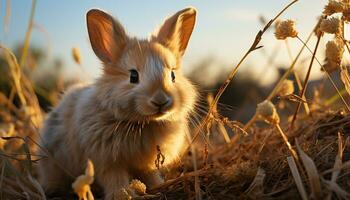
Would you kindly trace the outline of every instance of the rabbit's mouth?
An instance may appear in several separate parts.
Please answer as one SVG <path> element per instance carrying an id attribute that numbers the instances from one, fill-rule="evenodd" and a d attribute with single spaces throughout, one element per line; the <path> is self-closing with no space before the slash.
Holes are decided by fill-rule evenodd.
<path id="1" fill-rule="evenodd" d="M 134 118 L 138 118 L 138 120 L 143 120 L 147 121 L 151 120 L 155 121 L 162 120 L 170 120 L 170 119 L 177 111 L 177 107 L 175 103 L 171 103 L 159 105 L 152 104 L 150 101 L 141 101 L 134 104 L 138 106 L 133 107 L 135 108 L 129 107 L 128 108 L 130 109 L 123 109 L 123 110 L 126 114 L 127 115 L 131 116 Z"/>
<path id="2" fill-rule="evenodd" d="M 151 118 L 158 120 L 164 119 L 168 117 L 171 113 L 168 111 L 164 111 L 160 109 L 158 111 L 150 115 Z"/>
<path id="3" fill-rule="evenodd" d="M 160 109 L 158 109 L 158 110 L 150 114 L 144 116 L 147 118 L 153 120 L 165 120 L 169 118 L 172 114 L 171 110 L 167 109 L 166 110 Z"/>

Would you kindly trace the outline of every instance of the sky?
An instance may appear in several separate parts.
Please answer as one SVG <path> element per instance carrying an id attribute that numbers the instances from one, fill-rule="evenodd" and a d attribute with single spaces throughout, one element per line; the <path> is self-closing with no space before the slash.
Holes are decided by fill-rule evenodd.
<path id="1" fill-rule="evenodd" d="M 81 50 L 82 65 L 86 72 L 83 76 L 95 78 L 101 73 L 101 64 L 91 49 L 88 38 L 85 17 L 86 12 L 92 8 L 99 8 L 105 10 L 119 20 L 124 26 L 130 35 L 142 38 L 146 38 L 168 16 L 188 6 L 193 6 L 198 9 L 197 23 L 184 57 L 183 63 L 185 71 L 191 71 L 190 67 L 208 57 L 216 58 L 212 67 L 214 71 L 220 67 L 230 69 L 235 65 L 247 50 L 254 39 L 255 35 L 263 26 L 259 21 L 259 16 L 263 16 L 267 19 L 272 19 L 290 0 L 204 0 L 198 1 L 190 0 L 186 1 L 182 0 L 171 1 L 157 0 L 142 1 L 136 0 L 121 1 L 117 0 L 77 0 L 73 1 L 63 0 L 58 1 L 38 0 L 34 20 L 35 28 L 32 33 L 31 44 L 44 48 L 48 55 L 47 60 L 58 57 L 63 59 L 65 68 L 68 75 L 76 76 L 80 69 L 74 62 L 71 55 L 71 47 L 77 47 Z M 4 20 L 6 8 L 6 0 L 0 0 L 0 43 L 11 48 L 17 44 L 23 42 L 28 24 L 31 6 L 31 1 L 10 1 L 11 10 L 10 21 L 7 32 L 5 31 Z M 265 48 L 253 53 L 244 64 L 242 72 L 250 73 L 256 76 L 258 71 L 263 72 L 265 84 L 271 81 L 275 75 L 274 70 L 267 72 L 266 67 L 267 58 L 266 53 L 270 55 L 277 46 L 281 46 L 276 54 L 276 63 L 281 66 L 290 64 L 290 59 L 286 50 L 285 42 L 276 40 L 273 36 L 273 30 L 263 36 L 262 44 Z M 306 39 L 316 22 L 317 18 L 321 13 L 327 0 L 300 0 L 282 15 L 280 19 L 292 19 L 296 21 L 300 39 Z M 292 56 L 297 54 L 297 50 L 301 47 L 301 43 L 295 39 L 289 39 L 288 43 L 292 50 Z M 311 41 L 310 46 L 315 42 Z"/>

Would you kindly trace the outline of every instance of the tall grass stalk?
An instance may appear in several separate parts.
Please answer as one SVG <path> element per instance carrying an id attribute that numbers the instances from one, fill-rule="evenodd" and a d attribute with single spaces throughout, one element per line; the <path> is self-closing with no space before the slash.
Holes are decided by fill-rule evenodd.
<path id="1" fill-rule="evenodd" d="M 30 39 L 33 27 L 33 21 L 35 13 L 36 4 L 36 0 L 32 0 L 31 8 L 31 12 L 30 16 L 27 30 L 26 34 L 23 48 L 19 64 L 20 67 L 23 67 L 28 51 L 30 42 Z"/>
<path id="2" fill-rule="evenodd" d="M 304 84 L 302 90 L 300 92 L 299 96 L 304 98 L 308 82 L 311 73 L 312 65 L 313 67 L 313 62 L 315 58 L 319 45 L 322 35 L 318 35 L 317 40 L 310 63 L 308 69 L 307 73 L 304 80 Z M 296 109 L 291 122 L 291 128 L 293 128 L 295 120 L 296 120 L 298 112 L 299 112 L 301 106 L 301 102 L 298 102 Z"/>
<path id="3" fill-rule="evenodd" d="M 22 76 L 20 68 L 17 62 L 16 61 L 15 55 L 8 49 L 7 48 L 0 45 L 0 49 L 2 49 L 5 56 L 5 58 L 9 66 L 11 75 L 13 80 L 13 84 L 17 93 L 19 99 L 22 106 L 26 106 L 27 105 L 27 101 L 25 97 L 23 89 L 21 83 L 21 78 L 22 80 L 21 74 Z"/>
<path id="4" fill-rule="evenodd" d="M 301 91 L 303 86 L 302 87 L 302 83 L 298 74 L 295 70 L 293 70 L 293 74 L 295 78 L 299 91 Z M 285 41 L 284 39 L 288 52 L 289 56 L 292 62 L 293 62 L 293 57 L 292 55 L 290 46 L 287 39 Z M 309 114 L 310 110 L 308 105 L 306 101 L 303 103 L 306 114 Z M 299 96 L 303 99 L 305 99 L 305 96 L 303 95 L 301 96 Z"/>

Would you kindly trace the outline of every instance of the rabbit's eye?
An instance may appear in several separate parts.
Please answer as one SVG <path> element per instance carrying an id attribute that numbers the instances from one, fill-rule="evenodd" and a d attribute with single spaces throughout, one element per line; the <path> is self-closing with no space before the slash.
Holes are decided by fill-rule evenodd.
<path id="1" fill-rule="evenodd" d="M 175 72 L 173 71 L 171 71 L 171 76 L 172 82 L 175 82 Z"/>
<path id="2" fill-rule="evenodd" d="M 139 83 L 139 76 L 137 71 L 133 69 L 131 70 L 130 71 L 130 83 L 136 84 Z"/>

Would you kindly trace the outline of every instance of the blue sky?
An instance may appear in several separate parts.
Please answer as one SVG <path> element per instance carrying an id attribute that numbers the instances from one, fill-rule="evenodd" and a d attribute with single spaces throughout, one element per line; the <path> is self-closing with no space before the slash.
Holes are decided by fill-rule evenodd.
<path id="1" fill-rule="evenodd" d="M 78 68 L 71 58 L 71 47 L 80 47 L 83 66 L 91 77 L 96 77 L 100 72 L 100 64 L 90 47 L 86 28 L 85 13 L 92 8 L 101 8 L 116 17 L 126 28 L 130 35 L 145 38 L 159 25 L 165 17 L 187 6 L 195 6 L 198 10 L 197 24 L 184 58 L 184 67 L 186 71 L 194 63 L 198 62 L 205 57 L 212 56 L 216 58 L 218 63 L 230 67 L 237 62 L 249 47 L 258 30 L 262 27 L 258 20 L 258 16 L 262 15 L 269 19 L 273 17 L 281 8 L 290 2 L 286 0 L 225 0 L 215 1 L 211 0 L 183 1 L 177 0 L 170 1 L 158 0 L 140 1 L 134 0 L 122 1 L 112 0 L 50 1 L 38 0 L 34 21 L 36 25 L 46 32 L 45 34 L 38 29 L 33 29 L 32 43 L 46 49 L 49 55 L 47 59 L 51 59 L 55 57 L 61 57 L 64 61 L 68 74 L 74 74 Z M 9 30 L 5 35 L 4 28 L 5 0 L 0 0 L 0 43 L 12 47 L 21 42 L 24 38 L 30 13 L 31 1 L 11 1 L 11 14 Z M 300 38 L 306 38 L 316 21 L 316 17 L 320 15 L 326 0 L 300 0 L 282 16 L 283 19 L 288 18 L 296 20 Z M 242 70 L 258 71 L 263 69 L 266 59 L 261 52 L 255 52 L 245 64 L 252 67 Z M 265 46 L 266 52 L 271 52 L 277 42 L 274 38 L 271 31 L 264 38 L 261 44 Z M 289 63 L 289 59 L 283 47 L 277 58 L 277 63 L 284 64 Z M 301 44 L 296 40 L 289 41 L 294 54 Z M 280 42 L 282 47 L 284 42 Z"/>

